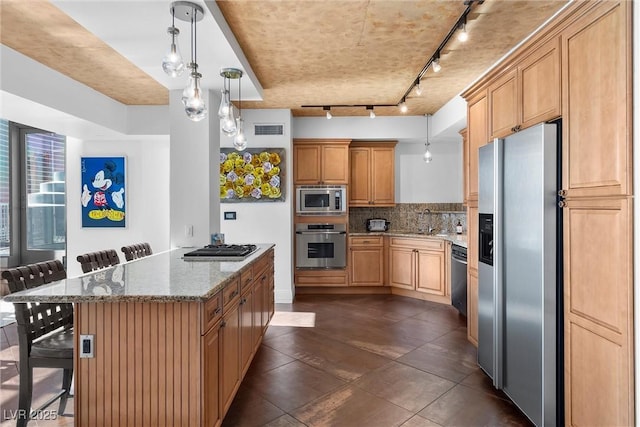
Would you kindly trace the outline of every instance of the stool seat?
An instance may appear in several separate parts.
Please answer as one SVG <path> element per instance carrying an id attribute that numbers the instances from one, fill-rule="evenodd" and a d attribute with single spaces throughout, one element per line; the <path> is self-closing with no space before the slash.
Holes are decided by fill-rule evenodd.
<path id="1" fill-rule="evenodd" d="M 38 357 L 49 358 L 59 358 L 64 359 L 73 358 L 74 340 L 73 328 L 71 328 L 55 331 L 32 343 L 31 352 L 31 357 L 34 358 Z"/>

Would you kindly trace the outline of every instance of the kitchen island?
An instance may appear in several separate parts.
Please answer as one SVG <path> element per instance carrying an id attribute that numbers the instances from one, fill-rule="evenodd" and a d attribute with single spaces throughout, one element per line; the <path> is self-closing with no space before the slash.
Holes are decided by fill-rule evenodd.
<path id="1" fill-rule="evenodd" d="M 5 297 L 8 302 L 74 302 L 75 368 L 75 425 L 215 426 L 220 424 L 260 343 L 274 310 L 273 244 L 261 244 L 253 254 L 241 261 L 187 261 L 181 257 L 194 248 L 174 249 L 79 277 L 71 278 Z M 84 335 L 90 336 L 93 343 L 88 347 Z"/>

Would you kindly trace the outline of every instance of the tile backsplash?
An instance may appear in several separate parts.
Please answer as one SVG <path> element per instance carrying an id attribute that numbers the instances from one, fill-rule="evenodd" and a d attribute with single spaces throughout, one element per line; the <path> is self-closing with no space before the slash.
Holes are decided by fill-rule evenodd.
<path id="1" fill-rule="evenodd" d="M 459 220 L 463 227 L 463 234 L 467 233 L 466 211 L 461 203 L 402 203 L 392 207 L 366 207 L 349 209 L 349 232 L 366 232 L 366 220 L 370 218 L 383 218 L 390 221 L 389 229 L 393 231 L 401 231 L 418 232 L 432 227 L 438 233 L 455 233 L 455 226 Z"/>

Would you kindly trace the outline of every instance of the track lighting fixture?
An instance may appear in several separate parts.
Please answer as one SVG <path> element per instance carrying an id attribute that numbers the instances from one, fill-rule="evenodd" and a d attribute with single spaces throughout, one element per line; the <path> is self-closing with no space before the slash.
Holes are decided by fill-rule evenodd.
<path id="1" fill-rule="evenodd" d="M 436 73 L 440 72 L 441 68 L 440 62 L 440 55 L 439 50 L 436 54 L 436 55 L 432 61 L 432 67 L 434 72 Z"/>
<path id="2" fill-rule="evenodd" d="M 417 79 L 414 85 L 415 87 L 415 93 L 417 96 L 421 96 L 423 92 L 423 90 L 421 86 L 421 82 L 420 79 Z"/>
<path id="3" fill-rule="evenodd" d="M 372 106 L 367 106 L 366 108 L 369 112 L 369 116 L 372 120 L 373 119 L 376 117 L 374 110 L 374 107 Z"/>
<path id="4" fill-rule="evenodd" d="M 327 120 L 329 120 L 333 117 L 330 111 L 331 107 L 329 106 L 325 106 L 324 105 L 323 110 L 326 111 L 326 116 Z"/>
<path id="5" fill-rule="evenodd" d="M 172 26 L 168 28 L 167 32 L 171 37 L 171 44 L 168 52 L 163 59 L 162 64 L 163 70 L 172 77 L 177 77 L 183 73 L 185 66 L 179 51 L 176 39 L 180 32 L 175 26 L 175 17 L 183 21 L 190 22 L 190 28 L 191 44 L 190 48 L 191 60 L 186 68 L 190 68 L 189 79 L 189 83 L 183 92 L 182 99 L 187 116 L 193 121 L 199 121 L 203 119 L 207 116 L 207 110 L 200 85 L 202 75 L 198 72 L 197 55 L 197 29 L 196 22 L 202 20 L 204 13 L 202 7 L 194 3 L 183 1 L 176 1 L 171 4 L 170 11 L 172 18 Z"/>
<path id="6" fill-rule="evenodd" d="M 468 39 L 468 34 L 466 30 L 466 14 L 463 19 L 463 21 L 460 27 L 460 31 L 458 34 L 458 40 L 462 42 L 466 42 Z"/>
<path id="7" fill-rule="evenodd" d="M 408 107 L 407 107 L 405 98 L 404 97 L 399 105 L 400 110 L 402 113 L 406 113 L 408 111 Z"/>

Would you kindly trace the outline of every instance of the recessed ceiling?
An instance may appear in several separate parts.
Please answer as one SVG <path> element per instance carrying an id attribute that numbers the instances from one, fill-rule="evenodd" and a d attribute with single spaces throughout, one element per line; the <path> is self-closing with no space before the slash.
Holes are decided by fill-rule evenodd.
<path id="1" fill-rule="evenodd" d="M 242 1 L 227 0 L 215 3 L 205 2 L 205 19 L 198 24 L 198 44 L 200 69 L 207 79 L 202 86 L 218 90 L 222 82 L 217 71 L 223 66 L 235 66 L 250 71 L 242 80 L 243 108 L 291 109 L 294 116 L 324 115 L 322 108 L 300 108 L 304 105 L 396 104 L 414 81 L 420 71 L 465 9 L 464 1 L 440 0 L 403 1 L 387 0 L 311 1 L 279 0 Z M 170 22 L 169 1 L 57 0 L 55 5 L 45 1 L 1 0 L 1 39 L 2 43 L 127 105 L 160 105 L 168 103 L 168 88 L 174 89 L 187 82 L 171 81 L 158 73 L 160 60 L 168 44 L 166 29 Z M 459 93 L 500 58 L 567 3 L 563 1 L 519 1 L 487 0 L 482 4 L 474 3 L 467 22 L 468 41 L 462 44 L 454 36 L 441 52 L 442 71 L 436 74 L 430 69 L 422 79 L 423 94 L 418 97 L 412 92 L 407 100 L 410 115 L 432 114 Z M 245 55 L 235 56 L 219 47 L 218 39 L 223 37 L 224 29 L 212 28 L 220 11 Z M 363 116 L 369 113 L 363 108 L 333 108 L 334 116 Z M 376 115 L 402 115 L 395 106 L 375 108 Z M 190 52 L 186 38 L 181 47 L 183 54 Z M 234 85 L 231 98 L 238 97 Z"/>

